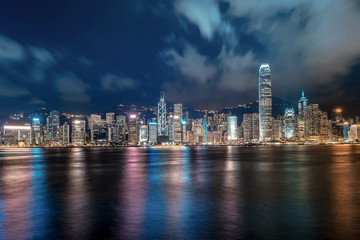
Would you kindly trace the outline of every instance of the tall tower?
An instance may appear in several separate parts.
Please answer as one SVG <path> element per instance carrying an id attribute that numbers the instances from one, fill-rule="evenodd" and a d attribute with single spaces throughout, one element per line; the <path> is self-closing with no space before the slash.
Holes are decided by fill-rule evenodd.
<path id="1" fill-rule="evenodd" d="M 160 96 L 160 100 L 158 104 L 158 136 L 168 136 L 168 130 L 166 114 L 166 104 L 164 98 L 164 92 L 161 92 Z"/>
<path id="2" fill-rule="evenodd" d="M 297 120 L 301 121 L 304 121 L 305 119 L 305 109 L 308 105 L 308 100 L 305 96 L 304 93 L 304 89 L 302 92 L 302 96 L 299 101 L 298 104 L 298 115 L 299 119 Z"/>
<path id="3" fill-rule="evenodd" d="M 51 111 L 47 119 L 47 124 L 48 132 L 49 132 L 51 137 L 51 141 L 56 142 L 60 141 L 59 140 L 60 121 L 59 118 L 59 112 L 55 110 L 54 110 L 52 111 Z"/>
<path id="4" fill-rule="evenodd" d="M 182 113 L 182 104 L 174 104 L 174 117 L 173 119 L 174 123 L 173 128 L 174 126 L 174 142 L 181 142 L 181 129 Z"/>
<path id="5" fill-rule="evenodd" d="M 271 81 L 270 68 L 267 63 L 263 63 L 259 69 L 259 89 L 258 87 L 259 95 L 259 142 L 266 141 L 272 141 L 272 94 Z"/>
<path id="6" fill-rule="evenodd" d="M 237 127 L 237 116 L 229 116 L 227 117 L 228 127 L 228 140 L 232 141 L 234 140 L 238 140 Z"/>

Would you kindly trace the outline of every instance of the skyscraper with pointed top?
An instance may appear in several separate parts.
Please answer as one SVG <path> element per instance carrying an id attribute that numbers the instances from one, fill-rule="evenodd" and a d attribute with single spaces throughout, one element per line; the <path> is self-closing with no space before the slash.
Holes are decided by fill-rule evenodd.
<path id="1" fill-rule="evenodd" d="M 271 82 L 270 67 L 267 63 L 263 63 L 259 69 L 259 80 L 258 78 L 259 84 L 258 88 L 259 100 L 259 141 L 261 142 L 272 141 L 272 93 Z"/>
<path id="2" fill-rule="evenodd" d="M 305 109 L 308 105 L 308 99 L 305 97 L 304 90 L 302 90 L 302 96 L 299 101 L 298 104 L 298 121 L 304 121 L 305 119 Z"/>
<path id="3" fill-rule="evenodd" d="M 166 111 L 166 105 L 164 96 L 164 92 L 161 92 L 160 95 L 160 100 L 158 104 L 158 136 L 168 136 L 168 129 Z"/>

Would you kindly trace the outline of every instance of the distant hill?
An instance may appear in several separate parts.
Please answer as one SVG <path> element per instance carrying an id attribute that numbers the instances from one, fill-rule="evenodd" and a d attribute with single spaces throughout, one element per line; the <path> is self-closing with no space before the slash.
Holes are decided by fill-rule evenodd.
<path id="1" fill-rule="evenodd" d="M 230 113 L 238 117 L 238 122 L 239 126 L 242 123 L 243 119 L 243 114 L 252 113 L 258 113 L 258 102 L 253 102 L 255 103 L 251 103 L 232 108 L 226 108 L 221 111 L 223 113 Z M 284 115 L 286 107 L 294 107 L 296 112 L 296 110 L 295 105 L 282 99 L 273 96 L 272 101 L 273 105 L 272 108 L 273 116 L 276 117 L 280 115 Z"/>

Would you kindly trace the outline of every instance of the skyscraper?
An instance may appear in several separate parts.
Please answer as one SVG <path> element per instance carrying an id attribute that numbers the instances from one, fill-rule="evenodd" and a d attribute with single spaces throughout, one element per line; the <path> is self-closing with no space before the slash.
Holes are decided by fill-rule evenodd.
<path id="1" fill-rule="evenodd" d="M 111 124 L 115 122 L 115 113 L 113 112 L 108 112 L 110 113 L 106 113 L 106 124 Z"/>
<path id="2" fill-rule="evenodd" d="M 60 128 L 60 143 L 65 145 L 70 143 L 70 128 L 68 123 L 66 121 Z"/>
<path id="3" fill-rule="evenodd" d="M 158 104 L 158 136 L 168 136 L 167 115 L 166 117 L 166 104 L 164 98 L 164 92 L 161 92 L 160 96 L 160 100 Z"/>
<path id="4" fill-rule="evenodd" d="M 72 129 L 71 140 L 73 144 L 78 145 L 83 145 L 86 141 L 86 129 L 85 120 L 76 120 L 72 121 Z"/>
<path id="5" fill-rule="evenodd" d="M 137 141 L 137 115 L 135 114 L 131 114 L 129 117 L 129 129 L 128 140 L 129 144 L 134 145 L 136 145 Z"/>
<path id="6" fill-rule="evenodd" d="M 228 140 L 233 141 L 238 139 L 237 130 L 237 116 L 229 116 L 227 117 L 228 125 Z"/>
<path id="7" fill-rule="evenodd" d="M 305 109 L 308 105 L 308 99 L 305 97 L 304 92 L 303 90 L 302 92 L 302 96 L 299 101 L 298 104 L 298 121 L 304 121 L 305 113 Z"/>
<path id="8" fill-rule="evenodd" d="M 38 145 L 42 144 L 42 129 L 41 122 L 39 117 L 34 117 L 32 120 L 32 128 L 33 132 L 32 139 L 33 139 L 32 144 Z"/>
<path id="9" fill-rule="evenodd" d="M 154 144 L 157 143 L 157 123 L 153 122 L 151 122 L 148 124 L 149 130 L 149 142 L 150 144 Z"/>
<path id="10" fill-rule="evenodd" d="M 259 84 L 258 88 L 259 94 L 259 141 L 272 141 L 272 96 L 271 81 L 270 68 L 268 64 L 265 63 L 260 66 L 259 71 Z"/>
<path id="11" fill-rule="evenodd" d="M 181 142 L 181 129 L 182 111 L 182 104 L 174 104 L 174 116 L 173 120 L 174 142 L 178 143 Z"/>
<path id="12" fill-rule="evenodd" d="M 257 142 L 259 138 L 259 118 L 257 113 L 252 113 L 254 114 L 243 114 L 243 124 L 242 122 L 243 132 L 244 142 Z"/>
<path id="13" fill-rule="evenodd" d="M 97 129 L 99 125 L 102 125 L 101 120 L 101 115 L 95 114 L 91 114 L 90 117 L 89 125 L 90 129 L 91 138 L 91 142 L 94 143 L 94 136 Z"/>
<path id="14" fill-rule="evenodd" d="M 56 142 L 60 141 L 59 140 L 59 129 L 60 127 L 59 112 L 55 110 L 53 111 L 51 111 L 50 114 L 47 119 L 47 125 L 48 131 L 51 137 L 51 141 Z"/>
<path id="15" fill-rule="evenodd" d="M 284 120 L 285 124 L 285 138 L 295 138 L 296 136 L 296 125 L 295 112 L 294 108 L 287 108 L 286 107 Z"/>

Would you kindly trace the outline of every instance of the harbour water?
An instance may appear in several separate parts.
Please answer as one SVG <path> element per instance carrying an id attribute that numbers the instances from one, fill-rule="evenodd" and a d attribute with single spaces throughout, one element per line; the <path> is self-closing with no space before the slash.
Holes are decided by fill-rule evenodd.
<path id="1" fill-rule="evenodd" d="M 220 147 L 190 147 L 155 149 L 134 147 L 120 148 L 66 148 L 0 149 L 0 239 L 271 239 L 360 239 L 360 145 L 335 145 L 323 146 L 296 145 L 292 146 Z"/>

